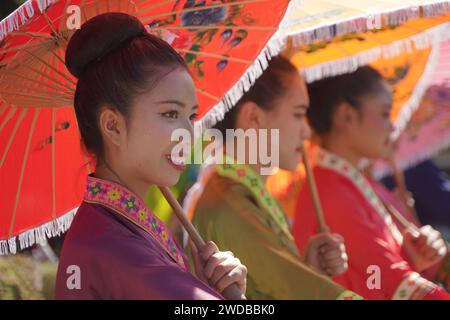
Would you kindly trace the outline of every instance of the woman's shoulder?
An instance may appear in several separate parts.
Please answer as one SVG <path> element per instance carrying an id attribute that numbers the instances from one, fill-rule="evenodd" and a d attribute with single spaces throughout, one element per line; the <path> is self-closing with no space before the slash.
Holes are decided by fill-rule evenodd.
<path id="1" fill-rule="evenodd" d="M 63 245 L 62 256 L 67 255 L 77 256 L 85 260 L 92 260 L 99 261 L 101 257 L 106 260 L 110 259 L 118 261 L 118 263 L 132 263 L 141 261 L 144 257 L 148 258 L 152 258 L 154 264 L 163 264 L 167 262 L 165 255 L 162 248 L 154 237 L 139 227 L 131 221 L 110 209 L 100 205 L 83 202 L 78 211 L 66 237 Z"/>
<path id="2" fill-rule="evenodd" d="M 194 219 L 203 216 L 207 216 L 209 220 L 213 219 L 217 220 L 230 219 L 237 215 L 242 209 L 249 207 L 257 208 L 257 203 L 253 195 L 249 189 L 241 184 L 226 177 L 221 176 L 217 174 L 213 174 L 205 185 L 203 191 L 199 197 L 195 207 Z"/>

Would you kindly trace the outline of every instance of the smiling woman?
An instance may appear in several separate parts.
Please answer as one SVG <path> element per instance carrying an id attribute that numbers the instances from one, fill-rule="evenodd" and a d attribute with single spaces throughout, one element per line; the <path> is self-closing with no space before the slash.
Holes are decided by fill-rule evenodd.
<path id="1" fill-rule="evenodd" d="M 230 253 L 219 252 L 217 246 L 211 242 L 200 248 L 196 260 L 196 269 L 199 280 L 189 272 L 188 262 L 167 228 L 148 208 L 142 201 L 150 185 L 171 186 L 177 182 L 182 168 L 171 159 L 170 155 L 175 142 L 171 141 L 171 133 L 176 129 L 193 130 L 193 120 L 196 114 L 197 106 L 194 84 L 183 59 L 169 44 L 150 34 L 139 20 L 129 15 L 117 13 L 110 13 L 97 16 L 86 22 L 71 38 L 66 53 L 66 64 L 69 71 L 78 78 L 74 102 L 75 111 L 84 147 L 97 159 L 96 172 L 88 177 L 84 199 L 63 244 L 56 285 L 56 299 L 222 299 L 220 292 L 232 284 L 238 285 L 239 296 L 244 296 L 246 283 L 246 268 Z M 219 272 L 222 280 L 210 287 L 206 283 Z M 78 281 L 70 283 L 75 275 Z M 70 274 L 77 269 L 77 275 Z"/>

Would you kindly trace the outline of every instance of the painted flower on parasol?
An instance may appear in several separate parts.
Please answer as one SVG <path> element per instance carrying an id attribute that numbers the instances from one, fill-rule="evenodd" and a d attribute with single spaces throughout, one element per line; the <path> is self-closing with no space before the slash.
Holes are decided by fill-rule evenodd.
<path id="1" fill-rule="evenodd" d="M 200 11 L 192 11 L 181 14 L 181 24 L 184 26 L 206 26 L 223 22 L 227 16 L 227 9 L 224 7 L 220 7 L 216 8 L 213 8 Z M 183 7 L 184 9 L 191 8 L 196 8 L 203 7 L 206 3 L 206 1 L 187 0 Z M 217 3 L 221 3 L 218 0 Z M 211 3 L 214 4 L 214 2 Z"/>
<path id="2" fill-rule="evenodd" d="M 65 49 L 75 30 L 66 22 L 79 20 L 81 24 L 92 17 L 105 12 L 123 12 L 137 16 L 150 30 L 170 43 L 186 60 L 195 81 L 199 105 L 199 126 L 209 126 L 222 118 L 224 113 L 236 103 L 243 93 L 263 71 L 269 58 L 279 53 L 282 42 L 278 29 L 290 1 L 252 0 L 201 0 L 29 0 L 0 24 L 0 155 L 0 181 L 9 188 L 3 188 L 1 198 L 3 205 L 0 211 L 0 253 L 16 252 L 17 237 L 22 249 L 47 238 L 59 234 L 68 228 L 82 197 L 86 175 L 93 171 L 93 162 L 83 151 L 72 104 L 76 81 L 64 66 Z M 228 37 L 221 34 L 226 30 L 232 30 Z"/>

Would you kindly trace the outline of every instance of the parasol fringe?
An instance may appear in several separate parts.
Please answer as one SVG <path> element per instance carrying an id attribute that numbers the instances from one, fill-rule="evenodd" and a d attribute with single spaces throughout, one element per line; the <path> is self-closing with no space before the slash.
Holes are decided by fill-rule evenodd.
<path id="1" fill-rule="evenodd" d="M 440 152 L 450 147 L 450 135 L 441 139 L 439 143 L 426 146 L 419 151 L 418 151 L 411 157 L 402 161 L 397 161 L 398 170 L 405 171 L 417 165 L 423 161 L 427 160 L 432 158 Z M 392 170 L 385 161 L 380 161 L 374 169 L 373 168 L 372 174 L 375 179 L 380 180 L 389 175 L 392 175 Z"/>
<path id="2" fill-rule="evenodd" d="M 35 9 L 34 5 L 35 3 L 42 14 L 45 10 L 53 4 L 59 0 L 28 0 L 13 12 L 7 17 L 0 22 L 0 41 L 4 39 L 9 33 L 16 31 L 28 21 L 34 17 L 35 13 Z"/>
<path id="3" fill-rule="evenodd" d="M 284 32 L 280 31 L 284 29 L 283 21 L 288 17 L 292 10 L 298 10 L 298 0 L 294 0 L 290 2 L 282 20 L 281 21 L 279 30 L 271 37 L 264 48 L 259 54 L 257 58 L 251 63 L 246 71 L 238 81 L 224 96 L 221 101 L 208 111 L 195 125 L 197 129 L 201 131 L 213 127 L 216 123 L 221 121 L 229 110 L 234 107 L 241 97 L 247 92 L 268 66 L 268 64 L 272 57 L 276 56 L 284 49 L 286 42 L 286 38 Z"/>
<path id="4" fill-rule="evenodd" d="M 450 136 L 448 136 L 440 140 L 439 144 L 436 144 L 424 149 L 423 151 L 417 152 L 414 156 L 407 160 L 400 163 L 399 162 L 399 167 L 403 169 L 400 170 L 404 171 L 410 168 L 427 159 L 430 159 L 443 150 L 447 149 L 450 145 Z"/>
<path id="5" fill-rule="evenodd" d="M 420 5 L 420 7 L 414 7 L 398 9 L 386 12 L 370 13 L 353 18 L 350 20 L 343 20 L 334 24 L 329 24 L 325 23 L 321 26 L 316 26 L 312 28 L 289 34 L 292 38 L 295 46 L 305 44 L 309 44 L 316 41 L 325 41 L 330 40 L 335 37 L 351 33 L 358 33 L 365 32 L 371 29 L 370 27 L 376 19 L 381 19 L 383 26 L 388 25 L 393 26 L 402 24 L 409 20 L 420 17 L 429 18 L 445 15 L 450 13 L 450 1 L 436 1 L 431 4 Z M 294 20 L 293 24 L 298 23 Z"/>
<path id="6" fill-rule="evenodd" d="M 33 229 L 31 229 L 9 239 L 5 240 L 0 240 L 0 255 L 17 254 L 17 237 L 19 244 L 20 250 L 28 248 L 36 244 L 42 244 L 46 243 L 48 239 L 62 234 L 68 230 L 78 209 L 78 207 L 51 221 Z"/>
<path id="7" fill-rule="evenodd" d="M 439 44 L 439 42 L 444 41 L 450 37 L 450 23 L 445 23 L 408 38 L 399 40 L 388 44 L 379 46 L 359 53 L 355 55 L 340 59 L 320 64 L 315 66 L 303 68 L 301 72 L 307 82 L 309 83 L 320 80 L 327 77 L 335 76 L 355 71 L 358 67 L 370 64 L 372 62 L 384 58 L 388 58 L 397 56 L 405 52 L 411 51 L 413 46 L 417 49 L 422 49 Z"/>
<path id="8" fill-rule="evenodd" d="M 440 46 L 439 41 L 433 45 L 433 46 L 428 60 L 423 73 L 418 82 L 413 90 L 412 94 L 402 107 L 395 123 L 395 131 L 392 138 L 397 139 L 398 137 L 405 128 L 412 115 L 417 109 L 420 105 L 422 99 L 425 93 L 428 88 L 430 81 L 438 64 L 440 57 Z"/>

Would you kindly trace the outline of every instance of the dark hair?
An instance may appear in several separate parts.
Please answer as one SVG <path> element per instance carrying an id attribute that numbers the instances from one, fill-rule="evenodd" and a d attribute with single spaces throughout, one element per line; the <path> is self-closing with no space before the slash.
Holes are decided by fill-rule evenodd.
<path id="1" fill-rule="evenodd" d="M 132 103 L 135 96 L 143 92 L 158 82 L 162 77 L 178 67 L 187 68 L 183 58 L 167 43 L 161 39 L 148 33 L 144 25 L 135 17 L 121 13 L 106 13 L 92 18 L 82 25 L 80 29 L 75 32 L 68 45 L 65 59 L 67 68 L 78 80 L 74 100 L 74 105 L 79 128 L 83 142 L 87 150 L 97 156 L 101 156 L 103 152 L 103 143 L 98 121 L 99 112 L 102 105 L 108 105 L 116 109 L 125 116 L 129 116 L 129 107 Z"/>
<path id="2" fill-rule="evenodd" d="M 214 128 L 219 129 L 224 136 L 227 129 L 234 129 L 235 127 L 237 115 L 241 106 L 247 102 L 253 102 L 264 110 L 272 110 L 276 102 L 285 92 L 289 85 L 289 80 L 285 77 L 291 75 L 298 73 L 298 71 L 294 65 L 287 59 L 281 56 L 278 56 L 271 59 L 266 70 L 263 73 L 255 82 L 253 86 L 249 89 L 231 110 L 226 113 L 224 119 L 216 124 Z"/>
<path id="3" fill-rule="evenodd" d="M 309 123 L 315 132 L 319 134 L 329 133 L 332 128 L 332 118 L 337 106 L 343 102 L 348 102 L 354 109 L 361 110 L 361 98 L 366 95 L 379 88 L 383 79 L 380 73 L 371 67 L 366 66 L 359 68 L 354 72 L 324 79 L 314 82 L 308 85 L 308 90 L 310 101 L 310 106 L 307 111 L 307 116 Z"/>

